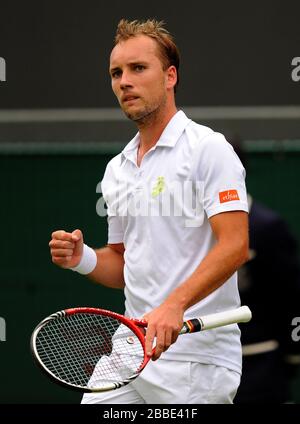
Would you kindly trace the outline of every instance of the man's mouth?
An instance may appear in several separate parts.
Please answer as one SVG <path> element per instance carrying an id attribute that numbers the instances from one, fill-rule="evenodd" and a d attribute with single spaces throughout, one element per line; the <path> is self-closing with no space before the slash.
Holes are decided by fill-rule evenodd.
<path id="1" fill-rule="evenodd" d="M 124 98 L 122 100 L 123 103 L 128 102 L 134 101 L 135 100 L 139 98 L 137 96 L 127 95 L 129 96 L 124 96 Z"/>

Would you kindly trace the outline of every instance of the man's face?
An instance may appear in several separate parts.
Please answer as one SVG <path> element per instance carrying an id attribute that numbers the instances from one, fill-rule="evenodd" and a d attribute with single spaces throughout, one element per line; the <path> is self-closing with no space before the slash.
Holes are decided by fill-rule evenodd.
<path id="1" fill-rule="evenodd" d="M 112 88 L 123 110 L 127 117 L 135 121 L 141 121 L 166 104 L 168 84 L 168 72 L 163 70 L 163 66 L 159 56 L 157 42 L 148 36 L 140 35 L 117 44 L 112 51 L 110 59 L 110 72 L 112 84 Z"/>

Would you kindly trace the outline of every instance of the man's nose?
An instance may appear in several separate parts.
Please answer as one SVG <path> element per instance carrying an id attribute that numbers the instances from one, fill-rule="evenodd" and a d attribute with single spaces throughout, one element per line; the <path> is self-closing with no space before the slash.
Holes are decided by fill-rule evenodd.
<path id="1" fill-rule="evenodd" d="M 127 71 L 123 71 L 121 78 L 120 85 L 121 88 L 123 89 L 127 87 L 131 87 L 132 85 L 132 84 L 129 73 Z"/>

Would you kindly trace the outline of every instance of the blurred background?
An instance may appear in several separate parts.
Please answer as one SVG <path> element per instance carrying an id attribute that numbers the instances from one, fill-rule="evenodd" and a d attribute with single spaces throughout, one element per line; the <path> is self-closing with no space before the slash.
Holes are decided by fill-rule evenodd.
<path id="1" fill-rule="evenodd" d="M 299 1 L 225 2 L 186 1 L 182 4 L 174 1 L 115 1 L 111 3 L 93 0 L 81 1 L 23 1 L 5 2 L 1 0 L 0 13 L 0 127 L 1 264 L 0 283 L 0 317 L 5 319 L 6 329 L 0 333 L 0 403 L 78 403 L 81 396 L 51 383 L 33 363 L 29 347 L 30 335 L 36 324 L 50 313 L 72 306 L 96 306 L 123 312 L 123 293 L 97 286 L 77 274 L 59 269 L 51 263 L 48 245 L 52 231 L 63 228 L 68 231 L 78 228 L 83 230 L 86 242 L 92 246 L 101 246 L 106 243 L 106 219 L 97 215 L 96 204 L 100 197 L 95 188 L 102 179 L 106 163 L 134 136 L 136 129 L 121 113 L 111 90 L 108 66 L 116 25 L 121 18 L 134 19 L 154 18 L 165 21 L 181 52 L 180 83 L 176 102 L 190 118 L 225 134 L 228 140 L 238 142 L 247 157 L 247 187 L 253 198 L 279 214 L 286 223 L 297 245 L 300 241 L 300 66 Z M 267 299 L 260 297 L 259 287 L 254 296 L 256 303 L 269 315 L 268 306 L 273 304 L 273 312 L 284 313 L 289 304 L 275 309 L 275 297 L 283 293 L 293 296 L 284 277 L 276 285 L 268 281 Z M 294 370 L 288 377 L 288 401 L 300 404 L 299 341 L 293 341 L 291 354 Z M 290 342 L 293 328 L 290 320 L 283 330 Z M 298 313 L 293 308 L 293 317 L 300 316 L 300 303 Z M 274 326 L 277 318 L 272 314 Z"/>

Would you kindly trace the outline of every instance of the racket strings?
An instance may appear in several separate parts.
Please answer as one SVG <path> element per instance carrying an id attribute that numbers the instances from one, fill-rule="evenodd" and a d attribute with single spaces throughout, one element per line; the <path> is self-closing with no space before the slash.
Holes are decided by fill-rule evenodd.
<path id="1" fill-rule="evenodd" d="M 91 314 L 74 314 L 50 320 L 41 328 L 36 337 L 36 349 L 42 363 L 53 375 L 63 381 L 76 386 L 94 388 L 99 388 L 114 384 L 120 384 L 136 375 L 144 360 L 144 350 L 142 345 L 135 333 L 125 325 L 120 323 L 117 319 L 106 316 Z"/>

